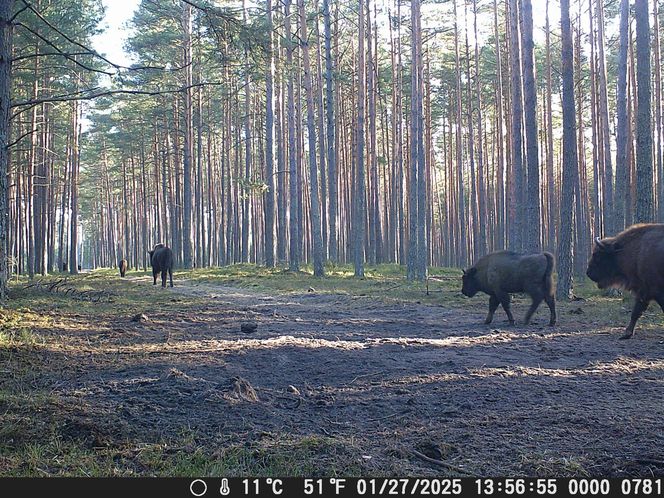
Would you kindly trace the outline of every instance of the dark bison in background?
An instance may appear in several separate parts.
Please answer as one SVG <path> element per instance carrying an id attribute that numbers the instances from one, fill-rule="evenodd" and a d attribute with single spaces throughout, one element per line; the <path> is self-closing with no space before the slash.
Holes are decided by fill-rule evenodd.
<path id="1" fill-rule="evenodd" d="M 602 239 L 596 238 L 594 247 L 587 271 L 587 276 L 597 284 L 598 288 L 603 289 L 612 287 L 619 288 L 632 292 L 635 297 L 635 302 L 629 323 L 620 339 L 629 339 L 634 333 L 635 324 L 654 298 L 664 311 L 664 224 L 639 224 L 631 227 L 615 236 Z"/>
<path id="2" fill-rule="evenodd" d="M 550 320 L 549 325 L 555 325 L 556 319 L 554 290 L 552 274 L 554 266 L 554 256 L 547 252 L 542 253 L 525 255 L 508 251 L 499 251 L 487 255 L 481 258 L 470 268 L 464 271 L 462 293 L 471 298 L 480 291 L 484 292 L 490 296 L 489 311 L 485 323 L 490 325 L 498 305 L 501 304 L 507 315 L 510 324 L 514 324 L 514 319 L 510 307 L 510 293 L 523 292 L 529 294 L 532 299 L 532 303 L 525 317 L 525 325 L 529 324 L 531 318 L 542 301 L 545 300 L 550 310 Z"/>
<path id="3" fill-rule="evenodd" d="M 126 259 L 122 259 L 119 263 L 118 267 L 119 266 L 120 275 L 123 279 L 125 277 L 128 265 L 127 261 Z"/>
<path id="4" fill-rule="evenodd" d="M 152 251 L 148 251 L 150 256 L 154 281 L 153 285 L 157 285 L 157 275 L 161 272 L 162 287 L 166 287 L 167 272 L 170 280 L 170 287 L 173 287 L 173 281 L 172 272 L 174 261 L 172 250 L 163 244 L 157 244 Z"/>

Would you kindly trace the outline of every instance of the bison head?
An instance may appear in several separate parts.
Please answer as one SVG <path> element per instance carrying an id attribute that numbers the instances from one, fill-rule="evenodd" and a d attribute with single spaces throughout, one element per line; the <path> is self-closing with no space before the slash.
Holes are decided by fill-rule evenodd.
<path id="1" fill-rule="evenodd" d="M 463 270 L 462 283 L 462 293 L 468 297 L 472 297 L 479 292 L 479 285 L 476 278 L 477 269 L 473 267 L 467 270 Z"/>
<path id="2" fill-rule="evenodd" d="M 595 246 L 590 260 L 586 274 L 593 281 L 597 283 L 598 288 L 602 289 L 616 285 L 619 285 L 622 279 L 622 275 L 615 255 L 620 252 L 621 248 L 613 239 L 605 239 L 601 240 L 598 236 L 595 240 Z"/>

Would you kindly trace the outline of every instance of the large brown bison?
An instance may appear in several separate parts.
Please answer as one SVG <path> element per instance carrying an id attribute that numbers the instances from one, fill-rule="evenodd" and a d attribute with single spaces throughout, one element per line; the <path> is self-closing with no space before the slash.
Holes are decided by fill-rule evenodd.
<path id="1" fill-rule="evenodd" d="M 529 294 L 532 299 L 532 303 L 525 317 L 525 325 L 529 324 L 531 318 L 542 301 L 545 300 L 550 310 L 550 320 L 549 325 L 555 325 L 556 321 L 555 299 L 552 274 L 554 265 L 554 256 L 547 252 L 542 253 L 525 255 L 509 251 L 499 251 L 487 255 L 479 259 L 471 268 L 464 270 L 462 292 L 465 296 L 472 297 L 480 291 L 484 292 L 490 296 L 489 311 L 485 323 L 491 323 L 496 309 L 500 303 L 507 314 L 510 324 L 514 324 L 514 319 L 510 307 L 510 293 L 523 292 Z"/>
<path id="2" fill-rule="evenodd" d="M 613 287 L 631 291 L 636 298 L 629 323 L 620 339 L 629 339 L 634 333 L 635 324 L 654 298 L 664 311 L 664 224 L 639 224 L 631 227 L 615 236 L 602 239 L 596 238 L 592 255 L 586 272 L 588 277 L 595 282 L 600 289 Z"/>
<path id="3" fill-rule="evenodd" d="M 122 259 L 121 261 L 120 259 L 119 266 L 120 275 L 123 279 L 125 277 L 128 266 L 128 263 L 126 259 Z"/>
<path id="4" fill-rule="evenodd" d="M 147 252 L 149 253 L 152 267 L 154 280 L 153 285 L 157 285 L 157 277 L 159 273 L 161 273 L 162 287 L 166 287 L 166 281 L 167 273 L 170 280 L 170 287 L 173 287 L 173 280 L 172 273 L 174 261 L 173 253 L 171 249 L 160 243 L 160 244 L 155 245 L 153 250 Z"/>

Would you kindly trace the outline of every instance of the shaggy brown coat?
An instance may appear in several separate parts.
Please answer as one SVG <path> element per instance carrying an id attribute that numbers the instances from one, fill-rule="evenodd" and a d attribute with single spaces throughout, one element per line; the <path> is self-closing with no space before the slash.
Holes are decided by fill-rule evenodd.
<path id="1" fill-rule="evenodd" d="M 525 317 L 525 325 L 529 324 L 531 318 L 542 301 L 545 300 L 550 310 L 550 320 L 549 325 L 555 325 L 556 321 L 555 299 L 552 273 L 554 265 L 554 256 L 547 252 L 542 253 L 525 255 L 509 251 L 499 251 L 487 255 L 481 258 L 470 268 L 464 271 L 462 293 L 470 298 L 480 291 L 484 292 L 490 296 L 489 311 L 485 323 L 491 323 L 496 309 L 500 303 L 507 314 L 510 324 L 515 323 L 510 307 L 510 293 L 523 292 L 529 294 L 532 299 L 532 303 Z"/>
<path id="2" fill-rule="evenodd" d="M 664 311 L 664 224 L 639 224 L 632 226 L 615 236 L 602 239 L 596 238 L 593 252 L 586 272 L 588 277 L 595 282 L 600 289 L 612 287 L 626 290 L 632 292 L 636 299 L 630 321 L 620 339 L 626 339 L 633 336 L 636 322 L 647 308 L 651 300 L 655 300 Z"/>

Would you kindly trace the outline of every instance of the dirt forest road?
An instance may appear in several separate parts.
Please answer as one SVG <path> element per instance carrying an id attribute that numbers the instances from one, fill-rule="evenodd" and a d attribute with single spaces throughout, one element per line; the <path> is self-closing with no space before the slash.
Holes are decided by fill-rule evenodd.
<path id="1" fill-rule="evenodd" d="M 376 475 L 593 475 L 616 476 L 664 474 L 664 331 L 638 331 L 631 341 L 618 341 L 619 328 L 594 329 L 588 315 L 574 315 L 563 309 L 559 326 L 547 327 L 548 311 L 541 306 L 531 326 L 508 327 L 500 309 L 492 326 L 482 325 L 487 306 L 485 297 L 470 300 L 466 310 L 315 292 L 280 295 L 178 280 L 174 289 L 156 289 L 143 276 L 131 284 L 145 286 L 147 292 L 171 292 L 174 302 L 195 297 L 196 307 L 186 314 L 160 308 L 138 323 L 123 319 L 68 343 L 80 356 L 75 365 L 66 361 L 53 379 L 54 391 L 69 409 L 73 432 L 89 432 L 97 445 L 112 440 L 156 441 L 185 430 L 195 433 L 198 444 L 210 450 L 235 445 L 280 445 L 303 438 L 322 439 L 330 444 L 320 455 L 322 472 L 359 472 Z M 515 305 L 516 316 L 522 320 L 525 303 Z M 242 323 L 258 325 L 255 331 L 242 332 Z"/>

